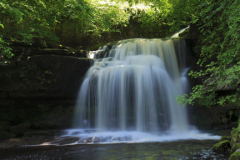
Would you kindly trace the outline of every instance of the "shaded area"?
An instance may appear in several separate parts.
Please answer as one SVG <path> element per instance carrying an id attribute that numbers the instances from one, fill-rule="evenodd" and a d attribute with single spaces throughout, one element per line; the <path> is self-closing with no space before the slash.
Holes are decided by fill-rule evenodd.
<path id="1" fill-rule="evenodd" d="M 205 141 L 188 140 L 188 141 L 167 142 L 159 143 L 123 144 L 100 144 L 84 145 L 62 146 L 53 146 L 31 147 L 9 148 L 0 150 L 1 159 L 6 159 L 10 160 L 15 159 L 72 159 L 70 160 L 78 159 L 82 159 L 87 160 L 94 159 L 98 160 L 113 159 L 117 160 L 120 159 L 205 159 L 209 160 L 212 159 L 216 159 L 221 160 L 228 159 L 229 154 L 217 154 L 211 151 L 211 148 L 216 141 L 209 140 Z"/>

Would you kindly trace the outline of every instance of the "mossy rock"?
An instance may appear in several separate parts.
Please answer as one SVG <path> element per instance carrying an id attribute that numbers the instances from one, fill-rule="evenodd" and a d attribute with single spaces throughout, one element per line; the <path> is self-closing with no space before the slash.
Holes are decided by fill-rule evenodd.
<path id="1" fill-rule="evenodd" d="M 231 146 L 235 143 L 237 143 L 237 140 L 238 128 L 236 128 L 232 130 L 231 133 Z"/>
<path id="2" fill-rule="evenodd" d="M 214 145 L 212 149 L 214 152 L 222 153 L 223 152 L 229 152 L 231 148 L 230 145 L 230 141 L 228 140 L 223 140 L 225 141 L 221 141 Z"/>
<path id="3" fill-rule="evenodd" d="M 229 160 L 239 160 L 240 158 L 240 149 L 238 149 L 230 156 Z"/>
<path id="4" fill-rule="evenodd" d="M 233 153 L 238 149 L 240 148 L 240 143 L 234 143 L 231 147 L 231 153 Z"/>
<path id="5" fill-rule="evenodd" d="M 235 128 L 231 131 L 231 135 L 236 135 L 239 131 L 239 129 L 237 128 Z"/>
<path id="6" fill-rule="evenodd" d="M 220 142 L 226 140 L 231 141 L 231 136 L 222 136 L 220 140 Z"/>

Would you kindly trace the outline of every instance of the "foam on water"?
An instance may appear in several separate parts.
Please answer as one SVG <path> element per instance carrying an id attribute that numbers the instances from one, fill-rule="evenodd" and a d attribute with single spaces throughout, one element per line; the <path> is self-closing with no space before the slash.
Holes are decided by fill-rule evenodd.
<path id="1" fill-rule="evenodd" d="M 68 129 L 70 130 L 66 130 L 66 134 L 65 134 L 61 137 L 76 137 L 80 139 L 74 143 L 76 144 L 87 143 L 91 144 L 96 143 L 105 143 L 103 144 L 110 143 L 139 143 L 160 142 L 174 141 L 185 140 L 218 140 L 222 137 L 221 136 L 213 135 L 207 133 L 203 133 L 197 130 L 191 130 L 185 133 L 180 133 L 174 134 L 170 132 L 166 132 L 161 134 L 162 135 L 157 135 L 145 132 L 131 131 L 116 131 L 112 132 L 108 131 L 97 132 L 96 130 L 73 129 Z"/>

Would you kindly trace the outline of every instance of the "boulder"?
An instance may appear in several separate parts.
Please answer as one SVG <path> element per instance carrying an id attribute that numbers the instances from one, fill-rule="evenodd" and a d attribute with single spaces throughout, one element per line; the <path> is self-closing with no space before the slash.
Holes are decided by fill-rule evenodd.
<path id="1" fill-rule="evenodd" d="M 228 140 L 223 140 L 225 141 L 221 141 L 214 145 L 212 149 L 214 152 L 222 153 L 223 152 L 229 152 L 231 148 L 230 145 L 230 141 Z"/>
<path id="2" fill-rule="evenodd" d="M 0 131 L 8 131 L 10 127 L 10 122 L 6 121 L 0 121 Z"/>
<path id="3" fill-rule="evenodd" d="M 18 136 L 22 136 L 29 128 L 31 125 L 32 124 L 27 123 L 23 123 L 25 124 L 21 124 L 14 126 L 10 127 L 10 132 Z"/>
<path id="4" fill-rule="evenodd" d="M 16 137 L 15 136 L 15 135 L 9 132 L 5 131 L 0 131 L 0 140 L 6 140 L 12 138 Z"/>
<path id="5" fill-rule="evenodd" d="M 233 153 L 238 149 L 240 149 L 240 143 L 233 143 L 235 144 L 231 145 L 231 153 Z"/>
<path id="6" fill-rule="evenodd" d="M 229 160 L 239 160 L 240 158 L 240 148 L 238 149 L 230 156 Z"/>
<path id="7" fill-rule="evenodd" d="M 222 141 L 226 140 L 231 141 L 231 136 L 222 136 L 220 140 L 221 141 Z"/>
<path id="8" fill-rule="evenodd" d="M 237 135 L 238 131 L 236 127 L 235 130 L 234 128 L 231 132 L 231 146 L 233 146 L 233 144 L 237 143 Z"/>

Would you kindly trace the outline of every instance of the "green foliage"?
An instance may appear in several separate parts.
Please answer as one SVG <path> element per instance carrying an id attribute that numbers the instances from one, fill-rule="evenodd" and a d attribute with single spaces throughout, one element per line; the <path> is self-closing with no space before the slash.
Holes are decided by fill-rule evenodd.
<path id="1" fill-rule="evenodd" d="M 52 75 L 53 73 L 51 71 L 47 70 L 44 72 L 46 75 Z"/>
<path id="2" fill-rule="evenodd" d="M 10 51 L 12 51 L 11 47 L 10 47 L 8 42 L 7 42 L 2 39 L 2 35 L 0 35 L 0 54 L 1 52 L 0 57 L 0 65 L 6 65 L 8 62 L 9 64 L 8 59 L 11 58 L 13 55 L 14 54 Z"/>
<path id="3" fill-rule="evenodd" d="M 9 43 L 8 43 L 3 40 L 3 37 L 0 33 L 0 54 L 1 52 L 0 57 L 0 65 L 4 65 L 9 61 L 6 61 L 6 58 L 11 58 L 13 55 L 11 51 L 12 50 L 9 46 Z M 4 26 L 1 22 L 0 20 L 0 30 L 5 28 L 4 27 Z"/>
<path id="4" fill-rule="evenodd" d="M 231 136 L 222 136 L 220 140 L 221 141 L 219 142 L 224 141 L 226 140 L 231 141 Z"/>
<path id="5" fill-rule="evenodd" d="M 199 104 L 208 106 L 229 104 L 240 105 L 239 88 L 236 93 L 225 96 L 219 95 L 218 91 L 239 87 L 240 79 L 240 40 L 239 36 L 240 30 L 239 26 L 240 20 L 240 1 L 230 0 L 160 0 L 137 0 L 133 1 L 119 0 L 106 1 L 90 0 L 2 0 L 0 3 L 0 50 L 1 54 L 0 61 L 4 65 L 6 60 L 13 56 L 10 45 L 15 42 L 29 44 L 37 43 L 45 46 L 49 43 L 54 44 L 54 43 L 75 41 L 74 42 L 84 41 L 89 38 L 94 39 L 113 32 L 120 32 L 120 30 L 128 25 L 130 19 L 135 19 L 135 21 L 141 24 L 140 36 L 147 35 L 147 37 L 153 37 L 164 36 L 172 32 L 175 32 L 184 26 L 191 24 L 198 26 L 200 33 L 200 42 L 202 46 L 202 51 L 198 62 L 197 63 L 202 69 L 197 71 L 193 70 L 189 73 L 190 76 L 203 80 L 203 84 L 194 86 L 190 94 L 176 97 L 179 103 L 184 105 L 189 104 Z"/>
<path id="6" fill-rule="evenodd" d="M 214 152 L 222 153 L 223 152 L 229 152 L 231 147 L 230 146 L 230 141 L 228 140 L 225 140 L 221 141 L 214 145 L 212 149 Z"/>
<path id="7" fill-rule="evenodd" d="M 229 159 L 230 160 L 236 160 L 240 159 L 240 151 L 236 151 L 232 154 L 231 155 Z"/>
<path id="8" fill-rule="evenodd" d="M 197 103 L 203 105 L 209 106 L 216 105 L 223 105 L 229 104 L 240 105 L 239 103 L 240 97 L 238 92 L 231 95 L 225 96 L 219 96 L 218 91 L 225 90 L 232 88 L 238 88 L 240 82 L 239 78 L 240 72 L 240 41 L 239 34 L 240 30 L 239 26 L 240 18 L 240 14 L 239 9 L 240 5 L 240 1 L 228 0 L 222 0 L 218 1 L 212 0 L 194 0 L 193 3 L 196 7 L 192 6 L 193 8 L 187 4 L 182 10 L 188 12 L 190 22 L 198 26 L 201 32 L 202 36 L 200 40 L 203 46 L 199 61 L 197 63 L 203 69 L 199 71 L 192 71 L 188 74 L 194 78 L 202 79 L 204 84 L 193 87 L 192 92 L 187 96 L 182 96 L 183 100 L 178 102 L 184 101 L 186 105 L 187 103 L 192 104 Z M 179 0 L 179 5 L 183 3 L 183 1 Z M 180 7 L 175 7 L 179 10 L 180 10 Z M 195 11 L 192 9 L 195 8 Z"/>
<path id="9" fill-rule="evenodd" d="M 108 33 L 113 32 L 120 31 L 113 26 L 120 25 L 126 26 L 128 22 L 130 14 L 124 10 L 121 3 L 111 2 L 106 1 L 90 0 L 90 3 L 93 8 L 95 8 L 94 19 L 93 19 L 95 23 L 92 26 L 91 31 L 95 34 L 96 34 L 100 35 L 101 33 L 108 32 Z"/>
<path id="10" fill-rule="evenodd" d="M 3 61 L 4 57 L 10 58 L 12 56 L 10 44 L 13 43 L 22 43 L 31 45 L 36 44 L 44 47 L 48 44 L 53 44 L 61 42 L 74 40 L 77 41 L 82 38 L 89 35 L 100 36 L 104 33 L 116 32 L 117 30 L 115 26 L 120 24 L 127 25 L 130 13 L 125 12 L 124 8 L 119 8 L 117 4 L 108 3 L 102 4 L 101 1 L 91 0 L 19 0 L 18 1 L 12 0 L 2 0 L 0 3 L 0 48 L 1 56 L 1 61 Z"/>
<path id="11" fill-rule="evenodd" d="M 139 20 L 141 23 L 141 34 L 148 37 L 144 37 L 144 38 L 161 37 L 165 37 L 165 36 L 170 34 L 169 29 L 170 25 L 171 24 L 167 23 L 167 17 L 170 10 L 170 6 L 166 4 L 160 8 L 153 5 L 148 6 L 145 10 L 140 12 L 139 16 Z"/>

